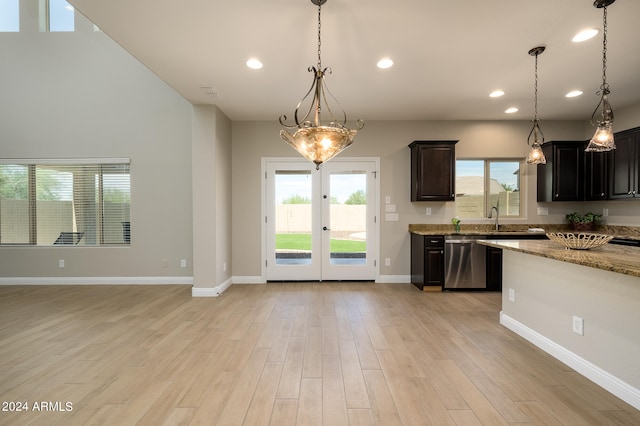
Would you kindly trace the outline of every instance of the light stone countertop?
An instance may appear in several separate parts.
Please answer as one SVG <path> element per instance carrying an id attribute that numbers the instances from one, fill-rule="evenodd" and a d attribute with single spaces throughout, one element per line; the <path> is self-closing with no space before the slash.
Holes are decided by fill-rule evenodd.
<path id="1" fill-rule="evenodd" d="M 408 228 L 409 232 L 414 234 L 427 236 L 444 235 L 484 235 L 488 236 L 497 235 L 513 236 L 524 235 L 539 235 L 548 232 L 576 233 L 572 231 L 567 224 L 524 224 L 520 225 L 508 224 L 500 225 L 498 232 L 493 225 L 481 224 L 466 224 L 462 223 L 460 233 L 455 232 L 453 224 L 410 224 Z M 602 225 L 590 233 L 610 235 L 615 238 L 619 238 L 631 240 L 640 240 L 640 227 L 624 226 L 612 226 Z M 541 232 L 529 232 L 528 230 L 533 228 L 539 228 L 545 230 Z"/>
<path id="2" fill-rule="evenodd" d="M 640 277 L 640 247 L 633 247 L 610 244 L 587 250 L 570 250 L 559 244 L 549 240 L 478 240 L 480 244 L 507 250 L 517 251 L 527 254 L 544 257 L 571 263 L 619 273 L 636 277 Z"/>

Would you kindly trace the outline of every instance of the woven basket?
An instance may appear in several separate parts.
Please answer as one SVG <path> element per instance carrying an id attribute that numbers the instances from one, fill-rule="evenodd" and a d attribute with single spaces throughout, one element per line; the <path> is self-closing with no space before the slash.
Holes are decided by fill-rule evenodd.
<path id="1" fill-rule="evenodd" d="M 609 242 L 614 237 L 606 235 L 583 233 L 576 234 L 570 233 L 546 233 L 547 237 L 551 240 L 562 245 L 568 249 L 584 250 L 599 247 Z"/>

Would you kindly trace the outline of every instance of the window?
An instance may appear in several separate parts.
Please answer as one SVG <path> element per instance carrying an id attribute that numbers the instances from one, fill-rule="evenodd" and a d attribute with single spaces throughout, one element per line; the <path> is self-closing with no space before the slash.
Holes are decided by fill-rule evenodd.
<path id="1" fill-rule="evenodd" d="M 486 218 L 493 207 L 497 207 L 500 217 L 521 217 L 520 204 L 521 199 L 520 188 L 520 180 L 521 160 L 514 159 L 506 160 L 456 160 L 456 196 L 455 201 L 457 218 Z"/>
<path id="2" fill-rule="evenodd" d="M 0 160 L 0 245 L 114 245 L 130 245 L 130 177 L 128 160 L 112 160 L 107 162 L 42 160 L 32 162 L 9 160 Z"/>
<path id="3" fill-rule="evenodd" d="M 44 32 L 73 32 L 75 29 L 75 21 L 74 23 L 75 13 L 74 8 L 66 0 L 40 0 L 40 30 Z"/>
<path id="4" fill-rule="evenodd" d="M 0 0 L 0 32 L 19 32 L 19 0 Z"/>

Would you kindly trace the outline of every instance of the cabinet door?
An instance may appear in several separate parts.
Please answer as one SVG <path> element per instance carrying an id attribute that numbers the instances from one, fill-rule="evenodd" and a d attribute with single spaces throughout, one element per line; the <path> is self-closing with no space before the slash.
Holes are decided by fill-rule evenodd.
<path id="1" fill-rule="evenodd" d="M 542 147 L 543 151 L 547 159 L 547 164 L 537 166 L 537 201 L 582 201 L 584 197 L 584 150 L 585 146 L 584 142 L 547 142 Z"/>
<path id="2" fill-rule="evenodd" d="M 604 200 L 608 198 L 609 189 L 608 184 L 608 152 L 589 152 L 585 154 L 585 200 Z"/>
<path id="3" fill-rule="evenodd" d="M 415 141 L 410 145 L 411 151 L 411 201 L 453 201 L 455 196 L 455 141 Z"/>
<path id="4" fill-rule="evenodd" d="M 553 201 L 579 201 L 583 200 L 584 194 L 583 184 L 581 179 L 584 147 L 583 144 L 567 143 L 569 144 L 558 144 L 553 146 Z"/>
<path id="5" fill-rule="evenodd" d="M 486 284 L 487 290 L 502 291 L 502 249 L 491 247 L 487 247 L 486 258 Z"/>
<path id="6" fill-rule="evenodd" d="M 615 139 L 616 149 L 609 153 L 609 164 L 610 172 L 609 176 L 610 192 L 609 197 L 613 199 L 626 198 L 631 198 L 637 195 L 638 189 L 638 161 L 637 132 L 623 132 L 615 135 Z"/>
<path id="7" fill-rule="evenodd" d="M 444 282 L 444 248 L 425 248 L 425 265 L 424 286 L 443 286 Z"/>

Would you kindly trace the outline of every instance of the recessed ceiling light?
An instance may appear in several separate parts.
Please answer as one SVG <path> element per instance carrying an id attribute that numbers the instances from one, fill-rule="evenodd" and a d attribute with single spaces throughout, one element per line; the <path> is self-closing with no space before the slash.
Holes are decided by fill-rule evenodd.
<path id="1" fill-rule="evenodd" d="M 581 31 L 572 38 L 573 43 L 574 42 L 582 42 L 590 39 L 594 37 L 598 34 L 599 30 L 595 29 L 589 29 Z"/>
<path id="2" fill-rule="evenodd" d="M 504 91 L 500 90 L 496 90 L 492 92 L 491 92 L 489 96 L 493 98 L 495 98 L 503 96 L 505 93 Z"/>
<path id="3" fill-rule="evenodd" d="M 519 109 L 515 107 L 511 107 L 504 111 L 506 112 L 504 113 L 511 114 L 519 111 Z"/>
<path id="4" fill-rule="evenodd" d="M 252 69 L 261 69 L 263 66 L 262 62 L 261 62 L 257 59 L 253 58 L 248 60 L 247 59 L 246 66 Z"/>
<path id="5" fill-rule="evenodd" d="M 576 97 L 582 95 L 583 93 L 583 91 L 579 90 L 575 90 L 568 92 L 565 96 L 565 97 L 570 98 Z"/>
<path id="6" fill-rule="evenodd" d="M 377 67 L 381 69 L 387 69 L 393 66 L 394 63 L 392 59 L 388 58 L 381 58 L 377 63 Z"/>

